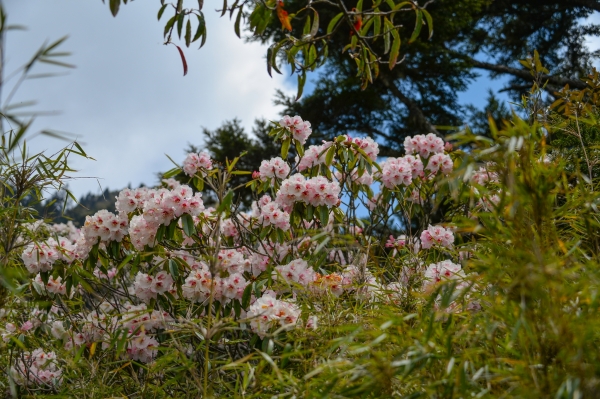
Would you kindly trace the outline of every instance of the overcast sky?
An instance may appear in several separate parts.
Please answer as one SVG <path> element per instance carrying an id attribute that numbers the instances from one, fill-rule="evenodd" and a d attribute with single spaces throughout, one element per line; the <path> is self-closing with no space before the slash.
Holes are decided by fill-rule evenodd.
<path id="1" fill-rule="evenodd" d="M 249 129 L 256 117 L 276 118 L 280 110 L 271 104 L 276 88 L 292 93 L 296 88 L 282 76 L 268 77 L 264 59 L 265 49 L 256 44 L 245 43 L 236 36 L 231 22 L 212 11 L 208 1 L 205 9 L 209 39 L 200 51 L 197 45 L 184 50 L 190 69 L 184 78 L 182 64 L 175 46 L 163 46 L 162 25 L 156 18 L 159 2 L 153 0 L 135 1 L 122 7 L 117 17 L 113 18 L 105 4 L 98 0 L 4 0 L 10 23 L 27 25 L 28 31 L 11 31 L 6 40 L 7 72 L 11 71 L 25 63 L 46 39 L 52 41 L 66 35 L 70 36 L 61 48 L 72 53 L 67 61 L 77 66 L 65 76 L 26 81 L 13 102 L 37 100 L 36 111 L 60 111 L 59 115 L 36 118 L 32 132 L 48 128 L 77 134 L 85 149 L 96 161 L 73 159 L 73 164 L 80 172 L 73 176 L 98 178 L 73 180 L 68 184 L 77 195 L 90 191 L 97 192 L 99 185 L 115 189 L 142 183 L 152 185 L 156 183 L 156 172 L 169 170 L 172 166 L 165 153 L 178 161 L 182 161 L 187 143 L 201 144 L 201 127 L 216 128 L 224 121 L 238 116 Z M 39 136 L 28 142 L 32 149 L 54 151 L 64 146 L 64 142 Z M 34 72 L 64 70 L 45 66 Z"/>
<path id="2" fill-rule="evenodd" d="M 52 41 L 66 35 L 70 36 L 61 48 L 73 54 L 65 60 L 77 67 L 68 71 L 58 68 L 42 67 L 33 72 L 62 71 L 69 72 L 64 76 L 26 81 L 13 102 L 37 100 L 37 111 L 58 111 L 58 115 L 37 117 L 30 132 L 52 129 L 76 134 L 86 151 L 95 161 L 73 158 L 72 164 L 79 171 L 68 184 L 77 196 L 89 192 L 99 192 L 101 188 L 120 189 L 130 184 L 136 188 L 140 183 L 156 185 L 156 172 L 169 170 L 172 166 L 165 153 L 177 161 L 182 161 L 187 143 L 202 144 L 201 127 L 213 129 L 236 116 L 249 131 L 256 117 L 276 119 L 280 110 L 272 104 L 276 88 L 291 94 L 295 92 L 295 81 L 279 75 L 270 78 L 266 72 L 265 58 L 266 48 L 238 39 L 228 18 L 221 18 L 212 10 L 221 6 L 206 0 L 204 10 L 207 18 L 208 38 L 206 45 L 199 51 L 196 46 L 184 50 L 189 67 L 188 75 L 183 77 L 181 61 L 174 46 L 163 46 L 162 30 L 165 20 L 157 22 L 158 0 L 138 0 L 123 6 L 115 19 L 101 0 L 3 0 L 9 23 L 26 25 L 28 31 L 11 31 L 6 39 L 6 74 L 27 62 L 45 40 Z M 460 96 L 462 101 L 481 104 L 488 87 L 498 89 L 503 83 L 483 78 Z M 53 152 L 63 147 L 65 142 L 38 136 L 28 142 L 32 150 Z M 3 99 L 11 86 L 3 88 Z"/>

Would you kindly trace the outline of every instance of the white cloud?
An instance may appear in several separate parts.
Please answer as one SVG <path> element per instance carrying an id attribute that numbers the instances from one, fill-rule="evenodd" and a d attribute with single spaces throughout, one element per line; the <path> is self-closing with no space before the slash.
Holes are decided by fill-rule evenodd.
<path id="1" fill-rule="evenodd" d="M 46 38 L 54 40 L 67 34 L 71 36 L 61 47 L 74 54 L 67 60 L 78 67 L 66 76 L 26 82 L 15 99 L 21 101 L 33 99 L 39 100 L 38 110 L 58 110 L 62 112 L 59 116 L 36 118 L 33 131 L 49 128 L 76 133 L 85 144 L 84 148 L 96 161 L 75 160 L 74 166 L 81 171 L 74 176 L 98 177 L 103 188 L 121 188 L 130 183 L 135 186 L 141 183 L 154 184 L 156 173 L 173 167 L 165 153 L 177 160 L 183 159 L 183 150 L 188 142 L 199 144 L 201 140 L 201 127 L 216 128 L 225 120 L 238 117 L 248 129 L 256 117 L 276 118 L 279 110 L 272 103 L 276 87 L 288 92 L 295 91 L 282 76 L 268 77 L 264 57 L 267 49 L 255 43 L 246 43 L 235 36 L 232 22 L 206 7 L 208 38 L 205 47 L 198 51 L 196 45 L 184 50 L 189 67 L 188 75 L 183 77 L 181 61 L 175 47 L 162 45 L 162 22 L 156 22 L 157 1 L 136 1 L 121 7 L 119 15 L 114 19 L 100 0 L 30 0 L 9 2 L 6 7 L 10 23 L 26 24 L 28 31 L 11 33 L 7 39 L 8 70 L 13 69 L 27 60 Z M 76 195 L 99 190 L 96 179 L 78 179 L 69 184 Z M 66 143 L 38 136 L 29 143 L 32 149 L 54 151 Z"/>

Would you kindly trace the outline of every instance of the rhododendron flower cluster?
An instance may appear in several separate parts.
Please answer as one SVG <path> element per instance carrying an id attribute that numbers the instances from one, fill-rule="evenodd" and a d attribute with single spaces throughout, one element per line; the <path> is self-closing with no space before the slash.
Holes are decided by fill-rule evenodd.
<path id="1" fill-rule="evenodd" d="M 337 182 L 332 182 L 322 176 L 318 176 L 308 179 L 300 174 L 296 174 L 283 181 L 280 189 L 277 194 L 276 200 L 286 211 L 292 209 L 295 202 L 303 202 L 315 206 L 337 206 L 339 202 L 339 196 L 341 189 Z"/>
<path id="2" fill-rule="evenodd" d="M 131 359 L 147 363 L 153 360 L 156 356 L 159 343 L 156 339 L 147 335 L 144 330 L 140 330 L 129 340 L 126 352 Z"/>
<path id="3" fill-rule="evenodd" d="M 449 174 L 453 169 L 453 162 L 449 155 L 440 153 L 436 153 L 429 158 L 426 169 L 434 173 L 435 173 L 441 170 L 443 174 Z"/>
<path id="4" fill-rule="evenodd" d="M 189 176 L 194 176 L 200 171 L 202 175 L 205 175 L 205 171 L 212 169 L 212 161 L 207 153 L 203 152 L 198 154 L 196 153 L 189 153 L 183 163 L 183 171 Z"/>
<path id="5" fill-rule="evenodd" d="M 369 137 L 359 138 L 352 138 L 349 136 L 347 136 L 347 143 L 352 143 L 357 145 L 372 161 L 376 161 L 379 151 L 378 143 L 373 140 L 373 139 Z"/>
<path id="6" fill-rule="evenodd" d="M 140 272 L 136 276 L 134 284 L 134 292 L 137 297 L 144 301 L 148 301 L 157 297 L 157 294 L 163 294 L 168 291 L 171 290 L 173 282 L 171 275 L 163 271 L 162 271 L 153 276 Z"/>
<path id="7" fill-rule="evenodd" d="M 428 229 L 423 231 L 420 237 L 421 241 L 422 248 L 428 249 L 436 245 L 449 248 L 453 246 L 454 240 L 454 235 L 452 231 L 441 226 L 435 226 L 429 225 Z"/>
<path id="8" fill-rule="evenodd" d="M 43 386 L 47 385 L 51 386 L 61 384 L 62 369 L 58 367 L 56 356 L 54 352 L 45 352 L 42 348 L 37 348 L 32 353 L 26 352 L 19 356 L 10 371 L 12 376 L 17 383 L 21 385 L 39 385 Z"/>
<path id="9" fill-rule="evenodd" d="M 259 201 L 252 204 L 253 216 L 257 218 L 258 223 L 265 227 L 271 225 L 272 225 L 285 231 L 289 230 L 290 226 L 290 218 L 289 213 L 280 208 L 280 204 L 274 201 L 272 201 L 270 196 L 264 195 Z"/>
<path id="10" fill-rule="evenodd" d="M 40 243 L 31 243 L 26 246 L 21 257 L 27 270 L 31 273 L 37 273 L 41 271 L 50 271 L 54 262 L 61 258 L 61 254 L 59 250 L 56 249 L 57 244 L 55 240 L 50 237 L 46 242 Z"/>
<path id="11" fill-rule="evenodd" d="M 465 275 L 460 265 L 454 263 L 448 260 L 429 265 L 425 271 L 423 287 L 425 291 L 429 290 L 436 284 L 445 280 L 464 280 Z"/>
<path id="12" fill-rule="evenodd" d="M 241 299 L 244 290 L 248 283 L 241 273 L 232 271 L 227 277 L 213 276 L 210 271 L 207 265 L 203 264 L 200 268 L 193 270 L 188 276 L 182 286 L 183 297 L 194 302 L 203 303 L 209 300 L 212 291 L 215 299 L 225 304 L 232 299 Z"/>
<path id="13" fill-rule="evenodd" d="M 283 159 L 279 157 L 275 157 L 268 161 L 264 160 L 261 163 L 259 170 L 260 175 L 260 179 L 263 181 L 271 180 L 275 178 L 282 179 L 286 178 L 290 172 L 290 167 Z"/>
<path id="14" fill-rule="evenodd" d="M 66 286 L 62 281 L 62 277 L 58 276 L 55 280 L 53 276 L 48 276 L 48 282 L 44 283 L 42 279 L 39 273 L 35 276 L 34 282 L 40 292 L 46 291 L 53 294 L 66 295 Z"/>
<path id="15" fill-rule="evenodd" d="M 250 320 L 251 330 L 262 338 L 271 330 L 275 327 L 280 326 L 292 326 L 296 324 L 301 312 L 296 304 L 277 299 L 275 293 L 266 292 L 251 305 L 246 315 Z"/>
<path id="16" fill-rule="evenodd" d="M 493 183 L 497 183 L 499 180 L 498 174 L 489 170 L 488 167 L 480 167 L 471 177 L 471 182 L 483 186 L 489 182 Z"/>
<path id="17" fill-rule="evenodd" d="M 407 154 L 420 154 L 424 158 L 428 158 L 431 154 L 444 153 L 444 141 L 432 133 L 425 135 L 418 135 L 411 137 L 406 137 L 404 143 L 404 147 Z"/>
<path id="18" fill-rule="evenodd" d="M 311 145 L 305 152 L 302 158 L 296 155 L 296 159 L 297 167 L 298 171 L 303 171 L 309 168 L 325 163 L 325 153 L 327 149 L 333 145 L 333 142 L 328 142 L 324 141 L 322 145 Z"/>
<path id="19" fill-rule="evenodd" d="M 86 237 L 86 240 L 91 241 L 95 243 L 98 236 L 102 242 L 116 241 L 119 243 L 128 232 L 128 222 L 127 213 L 121 212 L 117 215 L 114 214 L 105 210 L 101 210 L 92 216 L 87 216 L 85 223 L 81 230 L 82 234 Z"/>
<path id="20" fill-rule="evenodd" d="M 315 271 L 311 268 L 305 260 L 301 259 L 296 259 L 285 265 L 275 267 L 276 277 L 280 275 L 289 285 L 295 283 L 306 287 L 311 283 L 315 281 L 316 275 Z"/>
<path id="21" fill-rule="evenodd" d="M 279 123 L 282 127 L 287 129 L 291 133 L 291 137 L 299 142 L 303 145 L 305 144 L 307 139 L 312 132 L 311 125 L 309 121 L 303 121 L 300 116 L 291 117 L 287 115 L 281 119 Z"/>
<path id="22" fill-rule="evenodd" d="M 381 174 L 381 179 L 384 186 L 390 189 L 394 189 L 396 186 L 403 185 L 407 186 L 412 183 L 413 175 L 413 166 L 404 158 L 390 158 L 381 164 L 382 171 Z"/>

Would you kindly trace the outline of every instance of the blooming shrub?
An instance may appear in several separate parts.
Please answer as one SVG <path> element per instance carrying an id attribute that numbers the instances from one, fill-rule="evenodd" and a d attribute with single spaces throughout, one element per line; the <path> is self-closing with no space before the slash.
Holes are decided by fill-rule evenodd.
<path id="1" fill-rule="evenodd" d="M 249 184 L 257 198 L 249 210 L 237 207 L 228 180 L 237 173 L 234 160 L 223 165 L 214 164 L 205 154 L 191 154 L 181 168 L 190 178 L 189 185 L 169 179 L 181 170 L 165 175 L 164 188 L 125 189 L 116 197 L 116 215 L 103 210 L 87 218 L 84 226 L 38 224 L 30 237 L 23 236 L 19 264 L 28 276 L 22 292 L 0 315 L 0 333 L 11 355 L 6 359 L 10 381 L 23 392 L 84 392 L 112 375 L 124 382 L 106 389 L 112 395 L 133 395 L 143 385 L 160 397 L 239 396 L 251 391 L 257 395 L 288 396 L 330 389 L 344 393 L 344 383 L 365 395 L 386 396 L 437 392 L 438 387 L 476 395 L 492 388 L 500 392 L 510 384 L 496 381 L 484 368 L 497 359 L 472 348 L 469 339 L 481 346 L 489 334 L 527 339 L 505 327 L 523 304 L 538 309 L 527 297 L 547 298 L 536 282 L 553 274 L 532 271 L 538 257 L 550 256 L 548 238 L 531 231 L 531 225 L 552 228 L 543 215 L 554 212 L 544 196 L 529 206 L 519 183 L 556 181 L 552 166 L 522 163 L 524 155 L 481 150 L 468 156 L 432 134 L 408 137 L 405 142 L 407 155 L 378 162 L 378 144 L 371 139 L 341 136 L 303 150 L 311 132 L 310 124 L 299 117 L 285 117 L 273 127 L 272 136 L 282 142 L 282 157 L 263 161 Z M 569 307 L 585 313 L 582 302 L 563 303 L 558 311 L 546 300 L 556 318 L 576 317 Z M 198 186 L 211 187 L 219 201 L 214 208 L 205 206 Z M 523 126 L 520 133 L 531 132 L 522 149 L 538 157 L 535 131 Z M 510 247 L 517 231 L 536 251 L 515 251 Z M 452 385 L 445 376 L 462 372 L 470 381 L 461 387 Z M 391 375 L 383 384 L 375 372 L 383 364 Z M 293 161 L 286 155 L 292 145 L 297 155 Z M 499 375 L 511 374 L 508 367 L 500 366 Z M 494 333 L 480 326 L 500 325 Z M 497 306 L 506 306 L 511 312 L 498 313 Z M 502 185 L 509 174 L 514 186 Z M 582 299 L 590 293 L 577 289 Z"/>

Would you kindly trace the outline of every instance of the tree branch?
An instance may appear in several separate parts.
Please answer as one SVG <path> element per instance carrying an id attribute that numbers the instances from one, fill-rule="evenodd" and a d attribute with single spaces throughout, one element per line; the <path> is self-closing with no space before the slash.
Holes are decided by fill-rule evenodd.
<path id="1" fill-rule="evenodd" d="M 525 79 L 532 80 L 533 78 L 528 70 L 515 68 L 504 65 L 498 65 L 479 61 L 469 57 L 465 59 L 472 64 L 476 68 L 483 69 L 495 72 L 506 74 Z M 553 85 L 564 86 L 568 84 L 571 88 L 580 89 L 584 89 L 588 86 L 586 83 L 580 80 L 565 78 L 559 76 L 541 75 L 540 78 L 543 81 L 547 81 Z"/>
<path id="2" fill-rule="evenodd" d="M 385 76 L 380 76 L 379 80 L 392 94 L 395 97 L 403 103 L 409 109 L 409 114 L 414 117 L 419 130 L 429 132 L 443 138 L 443 136 L 429 121 L 425 116 L 423 112 L 415 102 L 403 94 L 394 83 L 390 81 L 389 77 Z"/>

